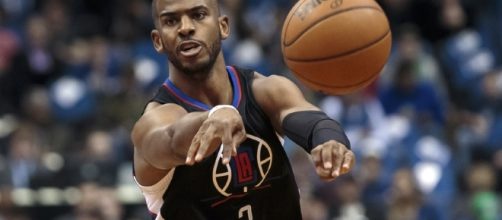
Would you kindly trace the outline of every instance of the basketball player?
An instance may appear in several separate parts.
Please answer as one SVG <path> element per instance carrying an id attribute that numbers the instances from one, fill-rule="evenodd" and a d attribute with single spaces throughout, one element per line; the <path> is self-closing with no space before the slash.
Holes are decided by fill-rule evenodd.
<path id="1" fill-rule="evenodd" d="M 265 77 L 254 71 L 226 65 L 221 50 L 221 41 L 227 38 L 230 34 L 228 17 L 219 15 L 218 0 L 153 0 L 155 29 L 151 33 L 154 47 L 160 53 L 167 54 L 170 75 L 153 99 L 147 106 L 143 115 L 132 130 L 132 139 L 135 147 L 134 156 L 135 178 L 146 199 L 148 208 L 155 219 L 181 220 L 202 219 L 286 219 L 290 220 L 301 219 L 298 190 L 291 167 L 282 145 L 282 135 L 286 135 L 311 154 L 318 174 L 322 179 L 331 180 L 350 171 L 355 161 L 354 155 L 349 149 L 349 142 L 341 127 L 317 108 L 305 100 L 300 90 L 288 79 L 278 76 Z"/>

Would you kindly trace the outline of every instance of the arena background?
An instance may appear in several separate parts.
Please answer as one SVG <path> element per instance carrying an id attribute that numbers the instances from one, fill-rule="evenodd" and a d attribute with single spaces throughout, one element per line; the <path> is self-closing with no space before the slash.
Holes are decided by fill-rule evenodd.
<path id="1" fill-rule="evenodd" d="M 356 168 L 351 174 L 330 183 L 320 181 L 306 155 L 290 141 L 286 140 L 286 147 L 294 167 L 302 196 L 304 220 L 416 219 L 421 220 L 475 220 L 501 219 L 502 125 L 502 0 L 379 0 L 390 20 L 393 36 L 393 49 L 389 61 L 377 82 L 359 93 L 340 97 L 322 96 L 302 87 L 307 97 L 344 125 L 358 159 Z M 149 38 L 152 26 L 150 2 L 145 0 L 0 0 L 0 220 L 49 219 L 65 220 L 70 219 L 150 219 L 143 199 L 132 178 L 130 130 L 155 90 L 167 76 L 165 57 L 156 54 Z M 223 12 L 231 17 L 232 35 L 224 44 L 224 52 L 228 63 L 256 69 L 265 74 L 280 74 L 294 79 L 282 61 L 279 42 L 282 22 L 294 0 L 221 0 Z"/>

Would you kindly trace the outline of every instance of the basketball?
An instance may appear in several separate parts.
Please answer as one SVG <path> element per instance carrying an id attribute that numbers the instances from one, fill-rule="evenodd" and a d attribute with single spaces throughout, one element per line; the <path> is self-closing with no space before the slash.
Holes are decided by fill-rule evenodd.
<path id="1" fill-rule="evenodd" d="M 365 87 L 377 79 L 389 56 L 391 48 L 391 33 L 388 20 L 382 8 L 373 0 L 300 0 L 289 12 L 283 25 L 281 39 L 283 57 L 286 64 L 302 84 L 316 91 L 332 95 L 341 95 L 354 92 Z"/>

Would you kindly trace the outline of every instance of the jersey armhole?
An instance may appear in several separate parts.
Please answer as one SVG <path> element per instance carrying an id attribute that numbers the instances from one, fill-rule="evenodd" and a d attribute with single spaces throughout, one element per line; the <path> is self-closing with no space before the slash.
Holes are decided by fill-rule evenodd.
<path id="1" fill-rule="evenodd" d="M 268 116 L 256 100 L 255 96 L 252 89 L 253 83 L 255 79 L 255 74 L 259 74 L 258 72 L 251 70 L 250 71 L 251 73 L 249 77 L 247 77 L 248 88 L 245 88 L 249 90 L 248 91 L 250 99 L 249 99 L 253 104 L 253 105 L 257 110 L 261 117 L 266 118 L 268 119 Z M 272 126 L 272 122 L 269 120 L 267 122 L 274 131 L 276 135 L 276 136 L 281 144 L 284 145 L 284 136 L 281 136 L 274 126 Z"/>
<path id="2" fill-rule="evenodd" d="M 163 220 L 160 211 L 164 203 L 163 196 L 167 190 L 174 174 L 175 168 L 173 168 L 159 181 L 153 185 L 149 186 L 144 186 L 138 183 L 135 176 L 134 179 L 136 183 L 142 192 L 143 196 L 144 196 L 147 207 L 150 213 L 154 216 L 156 220 Z"/>
<path id="3" fill-rule="evenodd" d="M 136 177 L 134 177 L 134 179 L 139 188 L 145 193 L 157 193 L 161 192 L 162 193 L 166 191 L 172 179 L 175 169 L 176 168 L 173 168 L 160 180 L 156 183 L 150 186 L 144 186 L 139 183 L 136 179 Z"/>

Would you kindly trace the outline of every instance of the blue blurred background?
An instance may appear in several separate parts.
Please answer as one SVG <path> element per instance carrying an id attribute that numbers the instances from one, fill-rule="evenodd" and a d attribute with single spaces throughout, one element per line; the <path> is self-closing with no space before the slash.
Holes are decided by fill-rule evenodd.
<path id="1" fill-rule="evenodd" d="M 362 220 L 366 219 L 413 220 L 484 220 L 501 219 L 502 157 L 502 0 L 379 0 L 389 18 L 393 34 L 393 47 L 391 56 L 379 79 L 363 91 L 345 96 L 322 96 L 300 85 L 306 97 L 344 125 L 358 159 L 355 171 L 329 184 L 319 180 L 306 154 L 287 139 L 286 146 L 300 187 L 304 220 Z M 168 74 L 164 57 L 154 52 L 149 36 L 152 28 L 150 0 L 0 0 L 0 220 L 51 219 L 63 220 L 72 219 L 87 220 L 150 219 L 143 199 L 132 178 L 131 164 L 132 150 L 129 133 L 147 102 Z M 230 17 L 232 34 L 224 43 L 224 52 L 228 63 L 256 69 L 265 74 L 280 74 L 295 80 L 283 63 L 279 44 L 282 22 L 295 0 L 221 0 L 223 12 Z"/>

